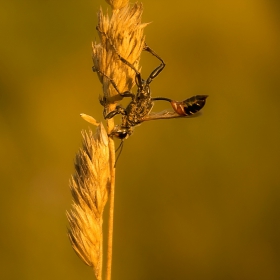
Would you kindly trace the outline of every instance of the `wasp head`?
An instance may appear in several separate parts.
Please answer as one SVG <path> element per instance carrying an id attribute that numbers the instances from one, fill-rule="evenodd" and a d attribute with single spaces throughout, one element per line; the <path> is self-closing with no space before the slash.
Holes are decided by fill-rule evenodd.
<path id="1" fill-rule="evenodd" d="M 131 135 L 132 135 L 133 131 L 133 128 L 131 127 L 125 127 L 118 125 L 117 124 L 108 136 L 111 137 L 115 137 L 121 140 L 125 140 L 126 139 Z"/>

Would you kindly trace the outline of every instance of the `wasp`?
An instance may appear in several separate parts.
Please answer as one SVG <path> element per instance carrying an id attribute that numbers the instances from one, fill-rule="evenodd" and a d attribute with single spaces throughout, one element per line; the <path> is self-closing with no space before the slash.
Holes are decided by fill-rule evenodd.
<path id="1" fill-rule="evenodd" d="M 106 34 L 97 27 L 98 31 L 103 33 L 106 36 L 120 60 L 135 71 L 135 81 L 137 88 L 136 95 L 129 91 L 120 92 L 114 80 L 107 76 L 98 69 L 93 68 L 93 70 L 108 78 L 115 89 L 121 97 L 129 97 L 131 100 L 125 109 L 119 105 L 112 111 L 107 114 L 104 108 L 104 118 L 107 119 L 113 118 L 116 114 L 122 114 L 122 120 L 121 125 L 116 125 L 109 135 L 109 136 L 118 138 L 122 140 L 126 139 L 133 133 L 134 127 L 145 121 L 151 120 L 166 119 L 182 117 L 189 117 L 199 112 L 204 106 L 206 101 L 207 95 L 197 95 L 182 101 L 177 101 L 163 97 L 157 97 L 153 98 L 151 95 L 150 84 L 162 71 L 165 67 L 165 63 L 162 58 L 145 43 L 143 50 L 148 52 L 154 56 L 160 61 L 160 65 L 153 70 L 146 80 L 143 79 L 140 72 L 133 65 L 120 55 L 114 45 L 110 41 Z M 155 101 L 159 101 L 160 100 L 169 102 L 174 110 L 172 111 L 168 110 L 157 113 L 151 113 Z M 104 98 L 99 101 L 106 108 L 106 101 Z"/>
<path id="2" fill-rule="evenodd" d="M 125 109 L 119 105 L 112 111 L 104 115 L 105 119 L 109 119 L 118 114 L 122 114 L 122 121 L 121 125 L 116 125 L 109 135 L 116 137 L 122 140 L 128 138 L 133 133 L 134 127 L 145 121 L 152 120 L 166 119 L 182 117 L 189 117 L 199 112 L 204 106 L 208 95 L 197 95 L 182 101 L 177 101 L 163 97 L 158 97 L 152 98 L 150 87 L 151 82 L 159 75 L 164 68 L 165 64 L 161 57 L 156 54 L 151 48 L 145 45 L 144 50 L 150 53 L 158 59 L 160 60 L 161 64 L 153 70 L 146 80 L 143 79 L 140 72 L 129 62 L 119 55 L 117 51 L 116 52 L 120 60 L 134 70 L 136 74 L 135 79 L 137 90 L 136 95 L 128 91 L 121 93 L 115 83 L 111 78 L 107 77 L 110 81 L 120 96 L 125 97 L 129 97 L 132 99 Z M 157 113 L 150 113 L 154 105 L 154 101 L 158 101 L 160 100 L 169 102 L 174 110 L 172 111 L 165 111 Z M 105 100 L 99 100 L 104 107 L 106 103 Z"/>

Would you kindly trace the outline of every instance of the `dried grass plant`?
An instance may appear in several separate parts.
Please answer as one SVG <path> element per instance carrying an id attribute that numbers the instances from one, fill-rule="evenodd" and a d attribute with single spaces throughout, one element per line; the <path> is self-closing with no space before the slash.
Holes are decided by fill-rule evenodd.
<path id="1" fill-rule="evenodd" d="M 91 131 L 82 131 L 82 147 L 76 155 L 75 164 L 75 173 L 70 180 L 70 188 L 73 198 L 73 203 L 71 211 L 67 213 L 70 226 L 69 232 L 69 236 L 72 246 L 75 251 L 86 264 L 93 267 L 97 279 L 101 279 L 102 267 L 102 242 L 103 236 L 102 232 L 103 216 L 103 211 L 108 198 L 108 188 L 110 181 L 108 137 L 106 132 L 102 124 L 100 124 L 94 136 Z"/>
<path id="2" fill-rule="evenodd" d="M 72 208 L 67 214 L 69 222 L 69 236 L 71 244 L 74 250 L 87 265 L 92 267 L 98 280 L 102 280 L 103 236 L 102 228 L 103 218 L 103 211 L 108 197 L 110 198 L 108 230 L 108 251 L 106 257 L 106 279 L 111 280 L 113 232 L 114 197 L 115 183 L 115 148 L 113 139 L 107 137 L 114 127 L 114 119 L 107 120 L 107 131 L 90 116 L 82 114 L 83 118 L 94 125 L 98 125 L 95 135 L 90 132 L 82 131 L 83 138 L 82 147 L 76 156 L 75 165 L 75 173 L 69 182 L 73 198 Z M 111 79 L 115 82 L 120 92 L 130 91 L 135 83 L 135 72 L 120 60 L 116 52 L 132 64 L 139 70 L 139 62 L 145 39 L 142 31 L 146 25 L 141 23 L 143 7 L 140 3 L 131 4 L 126 0 L 106 0 L 112 8 L 112 15 L 104 14 L 101 8 L 98 14 L 98 24 L 97 29 L 101 43 L 92 43 L 94 68 L 102 84 L 103 94 L 100 99 L 105 111 L 109 112 L 115 109 L 118 101 L 122 98 L 112 85 Z"/>

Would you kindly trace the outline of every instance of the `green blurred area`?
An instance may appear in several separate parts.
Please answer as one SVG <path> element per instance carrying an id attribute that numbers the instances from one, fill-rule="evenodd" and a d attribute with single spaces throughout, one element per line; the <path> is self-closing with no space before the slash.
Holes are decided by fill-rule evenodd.
<path id="1" fill-rule="evenodd" d="M 151 85 L 153 96 L 163 96 L 181 100 L 196 94 L 209 94 L 202 117 L 190 119 L 181 119 L 144 123 L 126 142 L 117 166 L 117 176 L 113 271 L 113 279 L 255 279 L 280 279 L 280 205 L 280 115 L 279 111 L 280 95 L 280 6 L 277 1 L 259 0 L 235 1 L 175 1 L 171 3 L 160 1 L 144 1 L 143 22 L 152 22 L 146 29 L 146 41 L 167 63 L 166 69 Z M 91 72 L 91 42 L 97 38 L 95 28 L 97 21 L 96 14 L 101 4 L 107 10 L 107 5 L 100 1 L 13 1 L 1 1 L 0 17 L 1 45 L 0 91 L 1 157 L 1 254 L 0 279 L 93 279 L 93 272 L 81 262 L 72 250 L 67 237 L 65 211 L 70 208 L 71 200 L 68 181 L 73 170 L 73 160 L 81 141 L 80 131 L 90 126 L 78 116 L 84 112 L 100 120 L 102 116 L 102 109 L 98 102 L 101 86 L 95 74 Z M 145 52 L 141 62 L 144 78 L 157 66 L 158 61 Z M 166 108 L 156 105 L 155 111 Z"/>

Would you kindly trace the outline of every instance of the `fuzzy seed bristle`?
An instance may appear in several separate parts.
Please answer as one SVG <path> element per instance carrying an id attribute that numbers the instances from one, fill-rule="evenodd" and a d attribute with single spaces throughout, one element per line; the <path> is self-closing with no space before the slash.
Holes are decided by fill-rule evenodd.
<path id="1" fill-rule="evenodd" d="M 109 154 L 107 133 L 101 123 L 97 128 L 94 136 L 91 130 L 82 132 L 82 146 L 76 155 L 75 164 L 75 173 L 70 180 L 70 188 L 73 199 L 72 209 L 66 214 L 70 225 L 68 232 L 71 244 L 75 251 L 87 265 L 93 267 L 97 278 L 100 279 L 102 267 L 102 235 L 103 211 L 108 198 L 108 186 L 110 182 Z"/>

